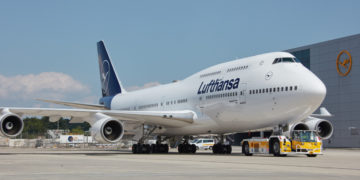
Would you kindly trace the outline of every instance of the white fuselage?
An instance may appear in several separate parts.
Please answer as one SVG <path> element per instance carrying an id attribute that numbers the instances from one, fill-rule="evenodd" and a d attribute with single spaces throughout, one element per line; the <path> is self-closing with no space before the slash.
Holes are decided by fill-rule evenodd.
<path id="1" fill-rule="evenodd" d="M 305 119 L 317 109 L 325 98 L 326 92 L 326 88 L 320 79 L 300 63 L 294 62 L 289 62 L 273 63 L 276 58 L 294 58 L 291 54 L 283 52 L 274 52 L 236 60 L 216 65 L 203 70 L 183 80 L 172 83 L 141 90 L 116 95 L 111 102 L 111 109 L 118 110 L 145 111 L 192 110 L 198 115 L 193 124 L 180 128 L 166 128 L 163 133 L 165 135 L 181 135 L 214 133 L 218 134 L 235 132 L 239 132 L 275 126 L 281 124 L 292 123 Z"/>

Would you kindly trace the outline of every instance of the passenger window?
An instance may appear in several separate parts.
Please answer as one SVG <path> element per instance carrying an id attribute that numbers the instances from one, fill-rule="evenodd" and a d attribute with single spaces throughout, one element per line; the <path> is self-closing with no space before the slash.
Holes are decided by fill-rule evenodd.
<path id="1" fill-rule="evenodd" d="M 280 88 L 278 86 L 277 88 L 277 92 L 280 92 Z"/>
<path id="2" fill-rule="evenodd" d="M 284 91 L 284 87 L 281 87 L 281 91 Z"/>
<path id="3" fill-rule="evenodd" d="M 276 92 L 276 88 L 273 88 L 273 92 Z"/>
<path id="4" fill-rule="evenodd" d="M 292 86 L 290 86 L 290 91 L 292 91 Z"/>
<path id="5" fill-rule="evenodd" d="M 268 88 L 266 88 L 266 93 L 268 93 Z"/>
<path id="6" fill-rule="evenodd" d="M 288 87 L 285 87 L 285 91 L 288 91 Z"/>
<path id="7" fill-rule="evenodd" d="M 295 86 L 294 88 L 295 92 L 297 90 L 297 86 Z"/>
<path id="8" fill-rule="evenodd" d="M 272 92 L 272 88 L 269 88 L 269 92 L 271 93 Z"/>

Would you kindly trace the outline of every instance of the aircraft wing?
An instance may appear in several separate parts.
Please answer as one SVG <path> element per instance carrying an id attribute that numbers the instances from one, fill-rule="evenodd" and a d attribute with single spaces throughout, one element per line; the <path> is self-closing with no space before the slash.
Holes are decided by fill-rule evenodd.
<path id="1" fill-rule="evenodd" d="M 90 104 L 78 103 L 62 101 L 51 100 L 43 99 L 36 99 L 36 100 L 44 102 L 57 104 L 60 105 L 68 106 L 76 108 L 87 109 L 103 110 L 107 110 L 107 108 L 106 108 L 102 105 Z"/>
<path id="2" fill-rule="evenodd" d="M 80 109 L 69 109 L 47 108 L 0 108 L 1 112 L 8 112 L 16 114 L 20 116 L 26 115 L 31 116 L 45 116 L 50 117 L 50 121 L 55 122 L 61 117 L 71 117 L 71 123 L 80 123 L 85 121 L 93 125 L 98 119 L 99 115 L 104 115 L 109 116 L 122 121 L 129 121 L 146 124 L 158 125 L 166 127 L 183 127 L 192 124 L 197 117 L 196 113 L 192 111 L 188 110 L 174 111 L 131 111 L 109 110 L 102 110 Z"/>

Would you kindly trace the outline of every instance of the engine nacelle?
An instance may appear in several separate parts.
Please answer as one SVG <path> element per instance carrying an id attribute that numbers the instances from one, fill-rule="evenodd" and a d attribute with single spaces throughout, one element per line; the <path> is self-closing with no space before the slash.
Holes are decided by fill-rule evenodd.
<path id="1" fill-rule="evenodd" d="M 293 137 L 292 136 L 293 133 L 291 133 L 295 130 L 310 130 L 309 126 L 302 122 L 298 122 L 298 123 L 291 124 L 285 127 L 287 128 L 283 129 L 285 131 L 283 132 L 285 136 L 289 137 Z"/>
<path id="2" fill-rule="evenodd" d="M 24 126 L 23 120 L 17 115 L 10 112 L 4 112 L 4 110 L 2 114 L 0 114 L 0 135 L 7 137 L 15 137 L 22 133 Z"/>
<path id="3" fill-rule="evenodd" d="M 310 130 L 309 126 L 307 124 L 300 122 L 290 125 L 290 132 L 294 131 L 295 130 Z"/>
<path id="4" fill-rule="evenodd" d="M 323 139 L 328 139 L 332 136 L 333 132 L 333 126 L 331 122 L 327 120 L 310 117 L 305 121 L 305 123 L 309 128 L 310 130 L 314 130 L 318 136 L 322 138 Z"/>
<path id="5" fill-rule="evenodd" d="M 97 141 L 101 143 L 116 143 L 120 141 L 124 133 L 124 128 L 123 124 L 119 121 L 108 116 L 103 115 L 102 119 L 99 120 L 91 126 L 91 133 L 94 139 Z"/>

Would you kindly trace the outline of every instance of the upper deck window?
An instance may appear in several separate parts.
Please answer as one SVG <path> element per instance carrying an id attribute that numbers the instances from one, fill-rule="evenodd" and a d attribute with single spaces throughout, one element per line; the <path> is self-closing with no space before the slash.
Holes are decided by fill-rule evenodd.
<path id="1" fill-rule="evenodd" d="M 284 62 L 291 63 L 298 62 L 299 64 L 300 60 L 299 59 L 290 57 L 284 57 L 282 58 L 276 58 L 273 62 L 273 64 Z"/>

